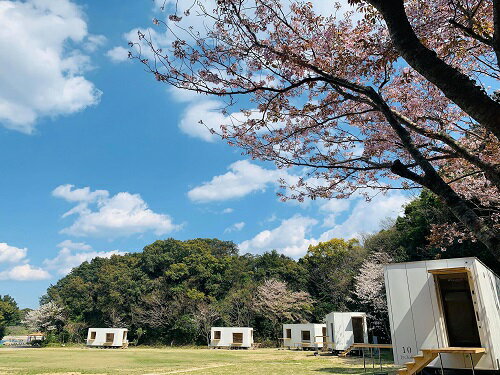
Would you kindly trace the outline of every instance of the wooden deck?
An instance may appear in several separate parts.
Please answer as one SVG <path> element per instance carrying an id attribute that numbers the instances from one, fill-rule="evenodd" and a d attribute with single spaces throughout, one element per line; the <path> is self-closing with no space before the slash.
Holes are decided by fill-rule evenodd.
<path id="1" fill-rule="evenodd" d="M 471 348 L 463 347 L 442 347 L 444 348 L 428 349 L 422 349 L 429 352 L 440 354 L 438 353 L 442 353 L 461 354 L 476 354 L 485 353 L 486 349 L 485 348 L 477 347 L 469 347 Z"/>
<path id="2" fill-rule="evenodd" d="M 356 343 L 352 344 L 346 349 L 339 354 L 340 357 L 345 357 L 351 351 L 357 349 L 363 349 L 368 348 L 373 349 L 371 348 L 386 349 L 390 349 L 392 348 L 392 344 L 380 344 L 360 343 Z"/>

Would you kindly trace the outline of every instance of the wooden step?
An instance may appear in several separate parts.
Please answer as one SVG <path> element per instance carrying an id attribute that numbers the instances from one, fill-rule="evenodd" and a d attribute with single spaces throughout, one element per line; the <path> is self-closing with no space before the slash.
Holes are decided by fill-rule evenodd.
<path id="1" fill-rule="evenodd" d="M 348 353 L 354 349 L 355 349 L 356 345 L 357 344 L 351 344 L 350 346 L 339 354 L 340 357 L 346 357 Z"/>
<path id="2" fill-rule="evenodd" d="M 424 350 L 422 355 L 417 355 L 413 357 L 414 361 L 405 363 L 406 368 L 398 370 L 398 375 L 412 375 L 419 372 L 433 360 L 437 357 L 437 353 L 430 350 Z"/>
<path id="3" fill-rule="evenodd" d="M 485 348 L 474 348 L 452 347 L 444 347 L 446 348 L 421 349 L 422 354 L 415 355 L 413 358 L 414 362 L 408 362 L 404 364 L 406 368 L 398 370 L 398 375 L 413 375 L 419 372 L 431 362 L 438 357 L 439 353 L 462 354 L 481 354 L 485 353 Z"/>

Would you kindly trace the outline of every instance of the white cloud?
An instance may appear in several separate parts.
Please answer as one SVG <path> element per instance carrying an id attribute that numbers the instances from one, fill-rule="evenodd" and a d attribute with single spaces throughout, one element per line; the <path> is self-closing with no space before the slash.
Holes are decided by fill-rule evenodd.
<path id="1" fill-rule="evenodd" d="M 107 51 L 106 55 L 115 63 L 127 61 L 129 58 L 129 50 L 125 48 L 120 46 L 117 46 Z"/>
<path id="2" fill-rule="evenodd" d="M 16 263 L 22 261 L 26 257 L 27 253 L 27 248 L 19 248 L 11 246 L 6 243 L 0 243 L 0 263 L 5 263 L 7 262 L 12 263 Z"/>
<path id="3" fill-rule="evenodd" d="M 305 254 L 309 245 L 314 245 L 318 242 L 313 238 L 306 238 L 313 226 L 317 224 L 317 219 L 296 215 L 289 219 L 283 220 L 279 226 L 271 230 L 265 230 L 259 233 L 253 238 L 239 244 L 239 249 L 244 253 L 248 252 L 255 253 L 261 253 L 265 251 L 269 251 L 274 249 L 283 254 L 294 257 L 298 257 Z"/>
<path id="4" fill-rule="evenodd" d="M 313 3 L 313 8 L 316 13 L 323 16 L 327 17 L 336 14 L 334 13 L 341 13 L 338 15 L 342 15 L 349 11 L 353 11 L 356 9 L 355 6 L 350 5 L 347 0 L 340 0 L 336 1 L 328 0 L 311 0 L 312 5 Z M 337 1 L 340 5 L 339 12 L 336 12 L 335 5 Z M 361 18 L 361 16 L 355 16 L 355 19 Z"/>
<path id="5" fill-rule="evenodd" d="M 40 268 L 34 267 L 28 264 L 15 266 L 11 269 L 0 272 L 0 280 L 28 281 L 37 280 L 43 280 L 51 278 L 51 275 L 46 271 Z"/>
<path id="6" fill-rule="evenodd" d="M 283 254 L 294 257 L 304 256 L 309 245 L 315 245 L 320 242 L 327 241 L 333 238 L 343 238 L 347 239 L 356 237 L 363 233 L 372 233 L 380 229 L 381 222 L 388 217 L 394 218 L 401 214 L 403 205 L 409 202 L 409 198 L 399 193 L 389 193 L 389 194 L 376 196 L 371 202 L 367 202 L 362 198 L 357 197 L 345 201 L 337 200 L 324 202 L 319 211 L 332 215 L 349 212 L 347 219 L 340 223 L 332 221 L 330 229 L 323 233 L 318 238 L 312 235 L 311 231 L 319 222 L 314 218 L 297 215 L 282 221 L 278 227 L 262 231 L 252 238 L 239 244 L 240 251 L 245 252 L 260 253 L 274 249 Z M 352 209 L 349 213 L 350 206 Z"/>
<path id="7" fill-rule="evenodd" d="M 180 103 L 188 103 L 202 100 L 206 100 L 206 94 L 197 93 L 196 91 L 183 89 L 173 86 L 168 86 L 167 91 L 172 99 Z"/>
<path id="8" fill-rule="evenodd" d="M 288 179 L 293 178 L 283 170 L 276 169 L 272 170 L 263 168 L 246 160 L 242 160 L 232 163 L 228 168 L 230 171 L 222 175 L 213 177 L 211 181 L 204 183 L 200 186 L 194 188 L 188 192 L 189 199 L 196 202 L 200 202 L 221 201 L 245 196 L 255 191 L 264 191 L 271 184 L 277 184 L 280 178 Z"/>
<path id="9" fill-rule="evenodd" d="M 200 95 L 195 92 L 187 90 L 176 89 L 174 90 L 168 90 L 174 95 L 173 98 L 177 101 L 183 103 L 190 103 L 186 108 L 179 122 L 179 127 L 181 131 L 190 136 L 208 142 L 215 142 L 220 139 L 220 135 L 222 132 L 221 127 L 226 126 L 229 128 L 240 125 L 250 119 L 260 120 L 262 117 L 262 113 L 255 109 L 245 110 L 246 114 L 240 111 L 233 112 L 226 116 L 221 113 L 221 108 L 225 107 L 224 103 L 220 101 L 211 99 L 206 99 L 206 95 Z M 267 127 L 281 128 L 284 124 L 280 122 L 272 123 L 268 122 Z M 258 129 L 257 133 L 265 132 L 265 129 Z"/>
<path id="10" fill-rule="evenodd" d="M 323 222 L 323 227 L 331 227 L 335 225 L 337 220 L 338 216 L 346 211 L 350 208 L 351 204 L 351 200 L 347 199 L 332 199 L 327 201 L 320 206 L 320 211 L 328 213 Z"/>
<path id="11" fill-rule="evenodd" d="M 52 196 L 64 199 L 69 202 L 77 202 L 90 203 L 109 196 L 109 192 L 105 190 L 99 190 L 91 191 L 90 187 L 78 188 L 74 189 L 74 185 L 68 184 L 57 186 L 52 192 Z"/>
<path id="12" fill-rule="evenodd" d="M 232 208 L 226 208 L 222 210 L 222 214 L 229 214 L 234 212 L 234 209 Z"/>
<path id="13" fill-rule="evenodd" d="M 228 227 L 224 230 L 224 233 L 229 233 L 233 232 L 240 231 L 245 227 L 245 222 L 237 222 L 239 223 L 234 223 L 234 224 Z"/>
<path id="14" fill-rule="evenodd" d="M 0 48 L 2 55 L 0 62 L 0 123 L 7 128 L 30 134 L 34 131 L 36 121 L 42 116 L 54 116 L 74 113 L 99 102 L 101 92 L 82 75 L 90 66 L 90 58 L 77 49 L 68 46 L 73 45 L 94 45 L 99 42 L 99 37 L 88 34 L 86 22 L 80 8 L 68 0 L 29 0 L 24 2 L 18 1 L 0 1 Z"/>
<path id="15" fill-rule="evenodd" d="M 90 261 L 96 257 L 107 258 L 111 257 L 113 255 L 122 255 L 125 253 L 115 250 L 106 252 L 86 251 L 91 249 L 91 246 L 81 243 L 75 243 L 67 239 L 57 246 L 62 248 L 54 259 L 45 259 L 43 263 L 47 269 L 56 271 L 60 275 L 67 275 L 73 268 L 78 266 L 85 261 Z M 86 252 L 73 252 L 73 250 L 83 250 Z M 82 244 L 85 246 L 76 246 Z"/>
<path id="16" fill-rule="evenodd" d="M 393 218 L 398 216 L 402 211 L 402 207 L 411 200 L 402 194 L 398 193 L 389 193 L 386 195 L 378 195 L 368 202 L 362 198 L 354 198 L 351 203 L 353 207 L 346 220 L 341 223 L 330 223 L 331 228 L 320 236 L 320 241 L 326 241 L 335 238 L 350 238 L 357 237 L 364 233 L 373 233 L 380 229 L 381 222 L 386 218 L 390 217 Z"/>
<path id="17" fill-rule="evenodd" d="M 65 199 L 70 202 L 80 202 L 76 206 L 64 214 L 63 218 L 74 215 L 78 216 L 72 225 L 63 229 L 61 233 L 77 236 L 107 236 L 112 237 L 127 236 L 151 231 L 158 235 L 162 235 L 180 229 L 181 226 L 173 223 L 171 218 L 167 215 L 153 212 L 139 194 L 131 194 L 127 192 L 121 192 L 111 197 L 108 191 L 104 190 L 91 191 L 88 187 L 80 189 L 73 189 L 73 185 L 61 185 L 52 192 L 54 196 Z"/>
<path id="18" fill-rule="evenodd" d="M 208 142 L 215 142 L 219 137 L 215 134 L 211 133 L 210 129 L 220 129 L 220 125 L 227 123 L 227 118 L 223 115 L 220 112 L 221 103 L 214 100 L 203 100 L 187 107 L 179 123 L 179 128 L 186 134 L 192 137 L 201 139 Z M 199 122 L 203 120 L 203 124 Z"/>
<path id="19" fill-rule="evenodd" d="M 91 246 L 83 242 L 74 242 L 71 240 L 65 240 L 58 244 L 57 247 L 64 249 L 65 248 L 71 250 L 89 251 L 93 249 Z"/>
<path id="20" fill-rule="evenodd" d="M 88 51 L 89 52 L 94 52 L 99 48 L 106 44 L 107 40 L 106 36 L 100 35 L 88 35 L 87 40 L 87 42 L 83 44 L 84 49 Z"/>

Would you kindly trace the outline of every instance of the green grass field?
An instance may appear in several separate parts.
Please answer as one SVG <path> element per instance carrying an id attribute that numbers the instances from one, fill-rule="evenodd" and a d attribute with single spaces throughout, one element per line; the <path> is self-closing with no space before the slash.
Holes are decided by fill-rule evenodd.
<path id="1" fill-rule="evenodd" d="M 0 348 L 0 375 L 27 374 L 76 375 L 84 374 L 121 375 L 147 374 L 152 375 L 175 374 L 205 374 L 209 375 L 232 374 L 258 375 L 333 374 L 364 374 L 363 360 L 359 358 L 340 358 L 327 355 L 316 357 L 310 351 L 286 351 L 274 349 L 242 350 L 222 350 L 171 348 L 92 349 L 84 348 L 44 348 L 38 349 Z M 384 362 L 384 370 L 395 370 L 389 362 Z M 371 360 L 367 360 L 368 375 L 373 372 Z"/>

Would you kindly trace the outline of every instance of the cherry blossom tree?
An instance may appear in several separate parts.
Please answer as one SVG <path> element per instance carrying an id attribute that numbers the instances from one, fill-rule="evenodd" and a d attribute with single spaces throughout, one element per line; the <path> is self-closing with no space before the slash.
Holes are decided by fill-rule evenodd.
<path id="1" fill-rule="evenodd" d="M 387 302 L 385 288 L 383 265 L 393 262 L 392 257 L 386 253 L 382 252 L 374 252 L 363 262 L 358 274 L 355 278 L 355 294 L 360 303 L 364 305 L 366 311 L 373 330 L 386 338 L 390 337 Z"/>
<path id="2" fill-rule="evenodd" d="M 214 324 L 220 319 L 220 315 L 219 311 L 213 303 L 200 302 L 197 305 L 193 314 L 195 323 L 198 328 L 200 332 L 205 338 L 208 346 L 210 344 L 210 339 L 211 329 Z"/>
<path id="3" fill-rule="evenodd" d="M 312 300 L 310 296 L 307 292 L 301 291 L 296 292 L 289 289 L 287 283 L 273 279 L 265 281 L 259 286 L 253 299 L 253 304 L 255 312 L 269 320 L 273 324 L 274 332 L 277 335 L 283 322 L 301 322 L 306 320 L 312 309 Z"/>
<path id="4" fill-rule="evenodd" d="M 56 303 L 51 301 L 45 304 L 41 305 L 39 309 L 29 311 L 26 315 L 23 323 L 30 329 L 34 331 L 44 332 L 42 333 L 54 332 L 62 327 L 66 319 L 63 308 Z"/>
<path id="5" fill-rule="evenodd" d="M 219 97 L 226 121 L 212 131 L 253 158 L 274 162 L 278 168 L 301 167 L 305 174 L 294 183 L 283 181 L 283 199 L 347 198 L 357 191 L 368 196 L 393 189 L 409 189 L 425 187 L 441 198 L 463 225 L 458 230 L 484 243 L 496 257 L 500 259 L 499 209 L 500 173 L 499 163 L 500 115 L 500 96 L 487 87 L 491 83 L 497 85 L 500 77 L 500 0 L 436 0 L 425 2 L 414 0 L 352 0 L 361 19 L 353 21 L 354 12 L 342 12 L 340 5 L 332 3 L 332 17 L 315 14 L 312 3 L 294 1 L 285 4 L 278 0 L 219 0 L 212 6 L 203 1 L 188 5 L 178 3 L 175 12 L 165 21 L 154 19 L 154 24 L 164 29 L 171 44 L 160 42 L 148 33 L 138 32 L 139 43 L 131 43 L 131 57 L 139 59 L 158 81 L 182 89 Z M 203 17 L 204 28 L 189 26 L 189 18 Z"/>

